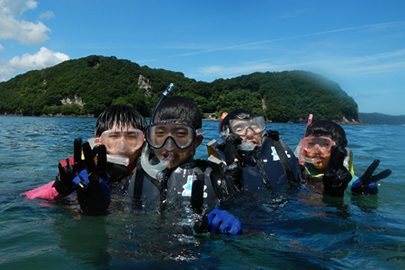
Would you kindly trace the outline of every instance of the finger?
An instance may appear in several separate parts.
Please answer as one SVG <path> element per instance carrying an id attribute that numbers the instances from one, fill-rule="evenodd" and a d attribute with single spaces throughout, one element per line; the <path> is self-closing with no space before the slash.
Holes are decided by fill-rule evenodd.
<path id="1" fill-rule="evenodd" d="M 336 171 L 341 167 L 343 166 L 343 163 L 345 156 L 344 152 L 336 146 L 332 146 L 331 150 L 330 159 L 327 167 L 328 171 L 329 169 L 333 169 Z"/>
<path id="2" fill-rule="evenodd" d="M 101 175 L 105 175 L 106 171 L 107 160 L 106 155 L 106 149 L 105 145 L 100 145 L 98 149 L 98 156 L 97 161 L 98 159 L 97 168 L 100 173 L 101 171 Z"/>
<path id="3" fill-rule="evenodd" d="M 78 164 L 81 160 L 81 155 L 82 139 L 80 138 L 76 138 L 74 141 L 74 157 L 73 155 L 75 162 L 75 164 Z"/>
<path id="4" fill-rule="evenodd" d="M 371 177 L 371 182 L 376 182 L 389 176 L 390 174 L 391 176 L 392 171 L 390 169 L 386 169 L 388 170 L 385 170 Z"/>
<path id="5" fill-rule="evenodd" d="M 380 160 L 379 159 L 375 159 L 373 162 L 367 169 L 361 178 L 363 179 L 361 180 L 366 180 L 366 181 L 370 179 L 374 171 L 375 171 L 378 166 L 380 162 Z"/>
<path id="6" fill-rule="evenodd" d="M 69 169 L 70 168 L 75 165 L 75 161 L 73 157 L 70 157 L 66 160 L 68 164 Z"/>
<path id="7" fill-rule="evenodd" d="M 83 146 L 83 150 L 85 158 L 86 166 L 87 171 L 89 172 L 93 172 L 95 171 L 94 156 L 93 156 L 91 148 L 89 142 L 86 141 L 82 146 Z"/>

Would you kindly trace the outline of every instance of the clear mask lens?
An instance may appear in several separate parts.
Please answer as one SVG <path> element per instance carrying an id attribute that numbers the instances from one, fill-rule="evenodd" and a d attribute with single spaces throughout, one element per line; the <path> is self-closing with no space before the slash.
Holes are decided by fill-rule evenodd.
<path id="1" fill-rule="evenodd" d="M 100 143 L 106 146 L 108 152 L 113 152 L 118 150 L 120 152 L 135 151 L 139 149 L 142 145 L 144 140 L 144 136 L 142 131 L 137 129 L 124 129 L 122 130 L 108 130 L 103 132 L 100 137 Z"/>
<path id="2" fill-rule="evenodd" d="M 240 136 L 246 136 L 248 129 L 252 131 L 255 134 L 261 134 L 265 131 L 266 127 L 266 122 L 264 117 L 262 116 L 257 116 L 259 117 L 254 117 L 250 119 L 234 119 L 230 120 L 229 124 L 231 133 L 233 133 Z"/>
<path id="3" fill-rule="evenodd" d="M 312 137 L 307 137 L 302 140 L 302 147 L 305 151 L 309 152 L 313 152 L 317 151 L 324 152 L 330 151 L 332 147 L 335 143 L 333 140 L 327 137 L 316 137 L 310 136 Z"/>
<path id="4" fill-rule="evenodd" d="M 155 149 L 159 149 L 164 146 L 168 151 L 173 150 L 175 146 L 180 149 L 184 149 L 189 147 L 193 143 L 195 139 L 198 135 L 202 134 L 202 129 L 196 130 L 190 125 L 184 124 L 178 123 L 180 124 L 154 124 L 148 127 L 146 131 L 146 139 L 149 145 Z"/>

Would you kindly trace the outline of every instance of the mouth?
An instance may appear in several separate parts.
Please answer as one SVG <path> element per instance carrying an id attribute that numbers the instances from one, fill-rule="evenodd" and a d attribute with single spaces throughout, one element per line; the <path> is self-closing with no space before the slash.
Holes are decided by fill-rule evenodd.
<path id="1" fill-rule="evenodd" d="M 170 152 L 164 152 L 162 155 L 162 160 L 169 161 L 170 161 L 174 160 L 176 155 L 174 154 L 176 153 Z"/>
<path id="2" fill-rule="evenodd" d="M 259 142 L 256 140 L 249 140 L 247 141 L 253 143 L 255 147 L 257 146 Z"/>

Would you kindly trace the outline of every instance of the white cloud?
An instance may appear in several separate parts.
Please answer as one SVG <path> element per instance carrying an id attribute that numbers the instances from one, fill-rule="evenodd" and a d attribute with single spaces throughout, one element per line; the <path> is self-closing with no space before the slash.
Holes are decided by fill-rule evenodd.
<path id="1" fill-rule="evenodd" d="M 0 43 L 0 53 L 4 51 L 4 45 L 3 47 Z"/>
<path id="2" fill-rule="evenodd" d="M 57 52 L 54 52 L 44 47 L 42 47 L 39 52 L 38 52 L 33 55 L 25 54 L 21 57 L 16 56 L 11 59 L 8 63 L 9 66 L 18 70 L 22 70 L 24 71 L 34 69 L 38 69 L 53 66 L 67 60 L 69 60 L 69 56 L 65 54 Z"/>
<path id="3" fill-rule="evenodd" d="M 51 11 L 47 11 L 42 13 L 41 13 L 39 17 L 42 19 L 44 18 L 47 19 L 55 17 L 54 13 Z"/>
<path id="4" fill-rule="evenodd" d="M 26 10 L 30 9 L 34 9 L 37 7 L 37 3 L 35 1 L 31 0 L 0 0 L 0 13 L 5 14 L 9 14 L 13 16 L 18 16 L 25 12 Z"/>
<path id="5" fill-rule="evenodd" d="M 17 17 L 27 10 L 36 8 L 36 2 L 32 0 L 25 1 L 19 0 L 0 0 L 0 39 L 7 40 L 16 40 L 23 44 L 32 45 L 42 44 L 44 42 L 49 39 L 46 32 L 51 32 L 49 28 L 45 26 L 42 22 L 35 23 L 22 20 L 18 20 Z"/>
<path id="6" fill-rule="evenodd" d="M 8 61 L 4 59 L 0 59 L 0 81 L 4 81 L 15 75 L 19 72 L 24 72 L 30 70 L 36 69 L 40 69 L 53 66 L 70 59 L 68 55 L 50 50 L 44 47 L 42 47 L 39 52 L 38 52 L 33 55 L 25 54 L 20 57 L 17 56 Z"/>

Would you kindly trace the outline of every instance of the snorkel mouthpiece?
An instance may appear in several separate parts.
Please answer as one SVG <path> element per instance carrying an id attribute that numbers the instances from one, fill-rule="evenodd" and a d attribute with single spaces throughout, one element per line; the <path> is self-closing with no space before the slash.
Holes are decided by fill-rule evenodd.
<path id="1" fill-rule="evenodd" d="M 159 179 L 158 174 L 159 176 L 159 173 L 166 169 L 169 164 L 171 160 L 171 156 L 165 159 L 161 160 L 155 165 L 150 164 L 149 158 L 150 152 L 150 148 L 147 143 L 146 144 L 143 148 L 141 157 L 141 161 L 142 167 L 147 174 L 155 179 Z"/>
<path id="2" fill-rule="evenodd" d="M 238 149 L 244 151 L 253 151 L 254 149 L 254 143 L 250 142 L 243 142 L 237 146 Z"/>
<path id="3" fill-rule="evenodd" d="M 129 158 L 123 155 L 115 155 L 107 154 L 107 162 L 108 162 L 120 165 L 127 166 L 129 165 Z"/>

